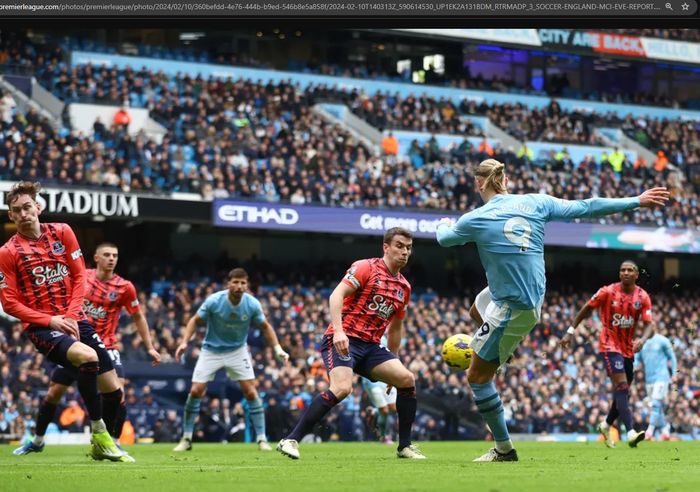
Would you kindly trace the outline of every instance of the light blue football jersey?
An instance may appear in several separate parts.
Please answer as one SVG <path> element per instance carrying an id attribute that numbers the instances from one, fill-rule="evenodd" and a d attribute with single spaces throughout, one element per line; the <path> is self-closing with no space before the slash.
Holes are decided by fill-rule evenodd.
<path id="1" fill-rule="evenodd" d="M 658 333 L 646 341 L 641 351 L 635 354 L 635 366 L 639 363 L 643 363 L 646 384 L 651 384 L 659 382 L 669 382 L 671 378 L 671 374 L 675 374 L 677 370 L 677 361 L 670 340 L 666 337 Z M 668 364 L 669 360 L 671 363 L 671 372 L 669 372 Z"/>
<path id="2" fill-rule="evenodd" d="M 232 351 L 246 345 L 251 322 L 260 325 L 266 320 L 260 302 L 252 295 L 244 293 L 238 305 L 232 305 L 228 297 L 228 290 L 223 290 L 213 294 L 207 298 L 197 311 L 197 315 L 206 321 L 206 333 L 204 339 L 203 348 L 210 351 L 219 353 Z"/>
<path id="3" fill-rule="evenodd" d="M 486 274 L 493 301 L 498 304 L 505 303 L 513 309 L 524 310 L 534 309 L 542 303 L 545 291 L 544 236 L 546 223 L 550 221 L 601 216 L 633 209 L 639 207 L 639 199 L 635 197 L 617 199 L 595 198 L 573 201 L 563 200 L 544 194 L 528 194 L 522 195 L 498 194 L 482 206 L 464 215 L 451 227 L 444 223 L 437 226 L 436 237 L 440 245 L 446 247 L 475 242 Z"/>

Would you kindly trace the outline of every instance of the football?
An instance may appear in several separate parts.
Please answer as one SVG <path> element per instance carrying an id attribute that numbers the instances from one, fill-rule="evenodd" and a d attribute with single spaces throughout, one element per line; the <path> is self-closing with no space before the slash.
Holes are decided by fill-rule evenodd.
<path id="1" fill-rule="evenodd" d="M 464 334 L 457 334 L 450 337 L 444 342 L 442 352 L 442 359 L 453 372 L 463 371 L 469 368 L 472 358 L 473 351 L 470 345 L 472 340 L 471 336 Z"/>

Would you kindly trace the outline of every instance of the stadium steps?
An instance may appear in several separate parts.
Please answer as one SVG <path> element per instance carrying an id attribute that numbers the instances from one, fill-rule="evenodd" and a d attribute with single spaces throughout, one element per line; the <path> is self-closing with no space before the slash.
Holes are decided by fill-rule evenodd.
<path id="1" fill-rule="evenodd" d="M 353 114 L 348 108 L 344 106 L 344 110 L 338 112 L 332 113 L 326 109 L 320 104 L 315 104 L 312 108 L 312 112 L 318 115 L 331 124 L 337 124 L 366 146 L 372 150 L 374 154 L 380 154 L 381 142 L 383 136 L 381 132 L 362 119 Z"/>
<path id="2" fill-rule="evenodd" d="M 63 102 L 41 86 L 37 81 L 35 77 L 18 77 L 13 80 L 13 77 L 9 77 L 0 75 L 0 87 L 11 94 L 17 105 L 17 112 L 26 113 L 31 109 L 36 110 L 40 116 L 46 119 L 56 131 L 62 126 L 61 117 L 64 106 Z M 21 82 L 29 86 L 29 95 L 15 85 Z"/>

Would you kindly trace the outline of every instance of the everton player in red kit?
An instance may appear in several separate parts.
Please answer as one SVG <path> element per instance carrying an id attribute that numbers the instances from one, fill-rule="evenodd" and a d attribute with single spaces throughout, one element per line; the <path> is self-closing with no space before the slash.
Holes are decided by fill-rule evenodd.
<path id="1" fill-rule="evenodd" d="M 13 186 L 6 196 L 9 218 L 17 227 L 18 232 L 0 249 L 0 300 L 5 311 L 22 322 L 27 336 L 38 350 L 54 363 L 77 368 L 79 390 L 87 408 L 92 427 L 91 453 L 94 458 L 122 461 L 122 455 L 113 442 L 102 417 L 103 411 L 98 389 L 98 372 L 113 370 L 103 345 L 82 311 L 83 298 L 85 291 L 85 268 L 81 250 L 73 231 L 67 224 L 56 223 L 40 224 L 39 217 L 41 210 L 36 198 L 40 188 L 39 183 L 19 182 Z M 42 443 L 33 443 L 39 452 L 44 447 Z"/>
<path id="2" fill-rule="evenodd" d="M 116 406 L 117 412 L 113 419 L 113 425 L 108 430 L 116 442 L 121 434 L 126 417 L 126 407 L 123 400 L 124 372 L 120 354 L 116 346 L 116 332 L 122 307 L 133 317 L 136 327 L 155 366 L 160 363 L 160 355 L 153 347 L 146 318 L 141 311 L 134 285 L 115 273 L 118 257 L 118 249 L 113 243 L 101 243 L 96 249 L 94 257 L 96 268 L 86 270 L 87 284 L 83 308 L 88 320 L 93 324 L 98 335 L 102 339 L 117 374 L 121 380 L 120 391 L 103 393 L 102 397 L 112 408 Z M 36 435 L 43 438 L 47 428 L 54 416 L 56 408 L 70 385 L 78 379 L 77 371 L 72 367 L 57 366 L 52 374 L 50 388 L 37 416 Z M 27 454 L 20 451 L 25 447 L 17 449 L 17 454 Z M 133 459 L 122 450 L 129 461 Z"/>
<path id="3" fill-rule="evenodd" d="M 397 388 L 396 404 L 399 423 L 399 443 L 397 454 L 399 458 L 425 459 L 424 455 L 411 443 L 411 432 L 416 412 L 415 376 L 396 358 L 401 342 L 403 320 L 410 297 L 412 287 L 399 271 L 407 264 L 412 251 L 412 234 L 403 228 L 392 228 L 385 233 L 383 243 L 383 257 L 360 260 L 354 263 L 330 296 L 329 302 L 331 322 L 322 339 L 322 357 L 330 378 L 329 389 L 316 396 L 291 433 L 279 442 L 276 450 L 293 459 L 299 459 L 298 442 L 337 404 L 352 392 L 353 372 L 374 381 L 378 380 Z M 380 340 L 388 326 L 388 349 L 380 346 Z"/>
<path id="4" fill-rule="evenodd" d="M 608 374 L 612 381 L 614 390 L 612 404 L 606 419 L 597 428 L 604 437 L 606 446 L 613 448 L 615 444 L 610 435 L 610 428 L 619 415 L 628 432 L 627 436 L 629 446 L 634 447 L 646 437 L 644 431 L 635 431 L 632 426 L 633 421 L 629 401 L 629 386 L 632 382 L 634 374 L 633 367 L 634 353 L 640 351 L 647 339 L 653 334 L 652 305 L 648 293 L 636 284 L 639 274 L 638 266 L 633 261 L 624 261 L 620 267 L 620 282 L 602 287 L 577 314 L 572 325 L 560 342 L 563 347 L 568 347 L 575 332 L 575 328 L 595 310 L 599 311 L 602 327 L 599 340 L 599 350 Z M 634 341 L 636 327 L 643 329 L 642 337 Z"/>

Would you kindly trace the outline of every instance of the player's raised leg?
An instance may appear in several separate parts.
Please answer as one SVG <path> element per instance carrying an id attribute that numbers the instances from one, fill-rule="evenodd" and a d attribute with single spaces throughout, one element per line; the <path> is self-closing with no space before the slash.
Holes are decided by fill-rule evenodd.
<path id="1" fill-rule="evenodd" d="M 426 459 L 425 455 L 411 442 L 411 434 L 417 408 L 415 377 L 396 357 L 381 363 L 372 368 L 370 372 L 370 378 L 380 380 L 397 388 L 396 406 L 399 424 L 399 441 L 397 449 L 398 458 L 419 459 Z M 386 349 L 378 349 L 390 354 Z"/>
<path id="2" fill-rule="evenodd" d="M 324 418 L 332 408 L 345 398 L 352 390 L 353 371 L 352 367 L 335 365 L 329 372 L 330 384 L 328 389 L 315 397 L 310 405 L 304 412 L 291 433 L 279 442 L 277 449 L 281 454 L 297 460 L 300 456 L 298 448 L 299 441 L 306 435 L 312 432 L 314 426 Z M 337 358 L 337 354 L 331 344 L 331 348 L 323 351 L 324 359 L 332 352 Z"/>

